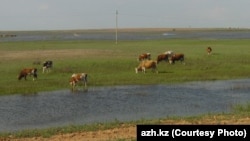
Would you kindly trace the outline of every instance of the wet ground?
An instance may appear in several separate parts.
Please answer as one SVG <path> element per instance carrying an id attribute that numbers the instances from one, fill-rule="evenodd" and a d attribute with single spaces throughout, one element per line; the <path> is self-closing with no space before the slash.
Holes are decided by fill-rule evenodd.
<path id="1" fill-rule="evenodd" d="M 87 92 L 85 92 L 80 90 L 74 94 L 69 90 L 64 90 L 49 92 L 43 92 L 32 95 L 23 95 L 1 96 L 0 101 L 0 132 L 13 131 L 18 131 L 26 129 L 36 129 L 72 125 L 87 124 L 99 122 L 105 123 L 117 120 L 122 121 L 126 121 L 144 119 L 161 118 L 169 116 L 182 116 L 197 115 L 209 113 L 214 113 L 229 112 L 235 104 L 242 104 L 249 103 L 250 97 L 250 79 L 241 79 L 239 80 L 200 82 L 192 82 L 175 85 L 146 85 L 124 86 L 100 87 L 89 87 Z"/>

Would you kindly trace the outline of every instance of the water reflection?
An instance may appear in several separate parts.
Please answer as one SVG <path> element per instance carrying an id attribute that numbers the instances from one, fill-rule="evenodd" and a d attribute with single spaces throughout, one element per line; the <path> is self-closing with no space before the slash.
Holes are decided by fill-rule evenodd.
<path id="1" fill-rule="evenodd" d="M 74 93 L 69 90 L 64 90 L 49 92 L 44 92 L 33 95 L 24 95 L 2 96 L 0 99 L 0 132 L 9 131 L 17 131 L 25 129 L 45 128 L 52 127 L 76 124 L 86 124 L 98 122 L 108 122 L 116 120 L 123 121 L 157 118 L 172 116 L 184 116 L 201 114 L 206 113 L 227 112 L 236 104 L 243 104 L 249 102 L 250 98 L 249 92 L 250 88 L 250 79 L 244 79 L 240 80 L 223 81 L 201 82 L 193 82 L 177 85 L 144 85 L 101 87 L 89 87 L 87 92 L 80 90 Z"/>

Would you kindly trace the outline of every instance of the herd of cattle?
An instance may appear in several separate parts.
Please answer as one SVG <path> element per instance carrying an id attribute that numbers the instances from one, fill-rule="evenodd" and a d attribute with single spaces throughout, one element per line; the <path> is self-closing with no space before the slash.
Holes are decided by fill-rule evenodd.
<path id="1" fill-rule="evenodd" d="M 71 85 L 73 92 L 75 89 L 76 85 L 78 82 L 82 82 L 84 87 L 87 88 L 87 75 L 88 77 L 87 73 L 74 73 L 73 75 L 72 73 L 70 80 L 69 79 L 69 84 Z M 25 68 L 21 70 L 18 77 L 18 80 L 21 80 L 23 77 L 26 81 L 27 80 L 27 76 L 31 76 L 33 77 L 33 81 L 36 80 L 38 75 L 37 74 L 37 68 Z M 53 61 L 49 61 L 51 60 L 43 62 L 42 67 L 42 73 L 46 73 L 50 72 L 53 66 Z M 39 62 L 33 62 L 33 64 L 35 64 L 39 65 L 41 63 Z"/>
<path id="2" fill-rule="evenodd" d="M 151 54 L 149 53 L 144 53 L 140 55 L 139 54 L 138 61 L 140 62 L 138 66 L 138 67 L 135 68 L 135 72 L 138 73 L 138 71 L 142 71 L 144 74 L 146 71 L 146 69 L 152 69 L 152 71 L 158 73 L 157 66 L 161 61 L 169 62 L 169 64 L 173 64 L 177 61 L 179 61 L 184 64 L 185 64 L 184 59 L 184 54 L 182 53 L 176 53 L 172 51 L 167 51 L 163 53 L 159 55 L 158 55 L 156 60 L 151 60 Z"/>
<path id="3" fill-rule="evenodd" d="M 184 59 L 184 54 L 182 53 L 176 53 L 172 51 L 167 51 L 157 56 L 156 60 L 152 60 L 151 58 L 151 54 L 149 53 L 144 53 L 138 56 L 139 65 L 135 68 L 135 72 L 137 73 L 140 71 L 144 73 L 146 72 L 146 69 L 152 69 L 152 71 L 158 73 L 157 67 L 157 63 L 158 64 L 162 61 L 168 62 L 169 64 L 173 64 L 177 61 L 179 61 L 184 64 L 185 64 Z M 87 89 L 87 78 L 88 74 L 86 73 L 73 73 L 70 78 L 69 83 L 70 84 L 73 91 L 74 91 L 77 84 L 78 83 L 82 83 L 85 89 L 86 87 Z M 18 80 L 21 80 L 23 77 L 26 81 L 27 80 L 27 76 L 33 76 L 33 81 L 37 79 L 38 75 L 37 74 L 37 68 L 25 68 L 21 70 L 18 77 Z M 53 61 L 45 61 L 42 65 L 42 73 L 46 73 L 50 72 L 53 66 Z M 212 49 L 211 47 L 207 47 L 206 50 L 207 54 L 210 55 L 212 51 Z M 41 62 L 37 63 L 40 64 L 40 63 Z"/>
<path id="4" fill-rule="evenodd" d="M 167 51 L 163 53 L 158 55 L 156 61 L 152 60 L 151 59 L 151 54 L 149 53 L 144 53 L 139 55 L 137 60 L 140 62 L 138 66 L 138 67 L 135 68 L 135 72 L 138 73 L 140 71 L 144 73 L 146 72 L 146 69 L 152 69 L 152 71 L 158 73 L 157 67 L 157 63 L 158 64 L 162 61 L 168 62 L 170 64 L 175 64 L 176 61 L 180 61 L 183 64 L 185 64 L 184 59 L 184 54 L 182 53 L 176 53 L 172 51 Z M 207 54 L 210 55 L 212 51 L 212 49 L 211 47 L 207 47 L 206 50 Z"/>

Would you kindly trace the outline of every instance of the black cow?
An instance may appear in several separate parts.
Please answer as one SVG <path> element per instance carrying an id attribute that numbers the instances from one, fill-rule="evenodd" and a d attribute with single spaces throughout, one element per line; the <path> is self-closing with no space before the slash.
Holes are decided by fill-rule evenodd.
<path id="1" fill-rule="evenodd" d="M 48 72 L 50 72 L 51 68 L 52 70 L 53 65 L 53 61 L 45 61 L 43 64 L 43 73 Z"/>

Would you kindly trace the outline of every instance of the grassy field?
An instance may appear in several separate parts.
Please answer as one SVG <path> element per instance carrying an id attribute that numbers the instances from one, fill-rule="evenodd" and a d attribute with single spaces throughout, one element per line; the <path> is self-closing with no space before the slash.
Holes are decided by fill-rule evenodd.
<path id="1" fill-rule="evenodd" d="M 164 40 L 119 41 L 116 45 L 114 41 L 107 41 L 103 40 L 97 41 L 86 40 L 82 41 L 43 41 L 21 42 L 0 42 L 0 95 L 23 94 L 34 94 L 41 91 L 49 91 L 63 89 L 71 89 L 68 82 L 72 73 L 77 72 L 87 72 L 89 75 L 89 81 L 88 86 L 93 87 L 113 85 L 156 84 L 165 84 L 180 83 L 190 81 L 218 80 L 244 78 L 250 78 L 250 47 L 249 49 L 250 39 L 220 40 L 182 39 L 168 39 Z M 167 120 L 145 121 L 141 121 L 126 123 L 115 122 L 103 125 L 101 124 L 86 126 L 80 126 L 57 128 L 53 129 L 26 131 L 15 134 L 6 134 L 0 135 L 7 138 L 18 137 L 34 137 L 38 136 L 49 137 L 56 134 L 91 131 L 110 129 L 123 126 L 127 127 L 132 125 L 133 131 L 135 125 L 139 123 L 168 124 L 188 123 L 193 124 L 211 123 L 215 124 L 236 123 L 241 119 L 247 119 L 242 123 L 249 123 L 249 104 L 246 109 L 241 107 L 233 113 L 220 115 L 211 115 L 199 117 L 175 118 L 167 118 Z M 137 58 L 140 53 L 151 52 L 152 59 L 156 60 L 156 56 L 168 50 L 172 50 L 177 53 L 185 53 L 185 65 L 177 62 L 173 66 L 162 61 L 158 66 L 158 74 L 153 73 L 148 70 L 146 74 L 136 74 L 134 69 L 138 64 Z M 22 80 L 18 81 L 17 77 L 21 69 L 27 67 L 38 67 L 38 80 L 34 81 L 29 76 L 27 81 Z M 33 65 L 33 61 L 44 61 L 47 60 L 54 60 L 54 67 L 51 73 L 43 74 L 41 65 Z M 210 45 L 213 50 L 212 55 L 208 56 L 205 49 Z M 214 119 L 214 117 L 224 117 L 222 118 Z M 126 134 L 127 130 L 121 132 Z M 113 131 L 112 135 L 118 131 Z M 101 136 L 105 136 L 105 131 Z M 79 136 L 84 137 L 81 133 Z"/>
<path id="2" fill-rule="evenodd" d="M 0 84 L 1 88 L 0 95 L 13 94 L 33 94 L 42 91 L 49 91 L 70 88 L 68 81 L 72 73 L 79 72 L 85 72 L 89 74 L 89 87 L 103 86 L 108 85 L 122 85 L 145 84 L 160 84 L 177 83 L 189 81 L 216 80 L 225 79 L 246 78 L 250 78 L 250 47 L 249 49 L 250 40 L 209 40 L 187 39 L 169 39 L 165 40 L 152 40 L 130 41 L 120 41 L 116 45 L 114 41 L 107 41 L 103 40 L 99 41 L 44 41 L 22 42 L 0 42 L 0 76 L 1 74 Z M 150 52 L 153 60 L 155 60 L 157 56 L 168 50 L 172 50 L 177 53 L 185 53 L 185 66 L 179 62 L 173 65 L 162 62 L 158 64 L 158 74 L 153 73 L 149 70 L 144 74 L 136 74 L 134 69 L 138 64 L 137 58 L 140 53 Z M 38 67 L 38 80 L 33 82 L 30 76 L 27 81 L 22 80 L 18 81 L 17 77 L 21 69 L 27 67 Z M 54 67 L 51 73 L 43 74 L 41 65 L 33 65 L 33 62 L 38 60 L 42 62 L 46 60 L 54 60 Z M 213 50 L 212 55 L 208 56 L 206 50 L 206 46 L 211 46 Z"/>

